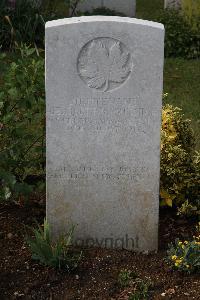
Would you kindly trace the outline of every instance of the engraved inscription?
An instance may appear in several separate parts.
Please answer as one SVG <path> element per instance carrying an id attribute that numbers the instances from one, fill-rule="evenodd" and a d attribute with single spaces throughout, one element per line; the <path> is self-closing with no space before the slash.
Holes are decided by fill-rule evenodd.
<path id="1" fill-rule="evenodd" d="M 149 110 L 145 110 L 139 98 L 125 98 L 101 97 L 99 98 L 78 98 L 72 99 L 67 107 L 63 106 L 53 106 L 47 113 L 47 118 L 51 124 L 52 120 L 54 122 L 54 126 L 60 126 L 61 122 L 64 130 L 81 131 L 85 130 L 90 131 L 113 131 L 118 132 L 122 130 L 128 132 L 146 134 L 147 132 L 151 133 L 152 124 L 156 118 L 157 114 L 153 110 L 150 114 Z"/>
<path id="2" fill-rule="evenodd" d="M 85 45 L 81 50 L 79 54 L 77 65 L 78 72 L 81 78 L 89 88 L 95 89 L 104 92 L 117 88 L 127 80 L 131 72 L 132 68 L 131 56 L 129 51 L 123 43 L 115 39 L 111 38 L 96 38 Z"/>
<path id="3" fill-rule="evenodd" d="M 125 181 L 132 181 L 137 182 L 140 178 L 143 173 L 148 174 L 149 170 L 143 166 L 139 168 L 135 166 L 135 168 L 131 168 L 123 165 L 117 167 L 101 166 L 103 167 L 91 165 L 90 166 L 86 165 L 82 165 L 76 168 L 72 169 L 70 165 L 62 165 L 62 166 L 58 168 L 53 170 L 49 170 L 49 174 L 47 176 L 48 178 L 57 179 L 74 180 L 81 179 L 90 180 L 94 179 L 99 180 L 108 181 L 110 180 L 114 182 Z"/>

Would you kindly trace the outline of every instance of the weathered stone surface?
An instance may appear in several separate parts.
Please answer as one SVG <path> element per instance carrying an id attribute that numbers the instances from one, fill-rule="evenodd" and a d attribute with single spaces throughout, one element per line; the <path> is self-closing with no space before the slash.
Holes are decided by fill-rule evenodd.
<path id="1" fill-rule="evenodd" d="M 164 3 L 164 7 L 166 8 L 170 8 L 179 9 L 181 6 L 181 0 L 165 0 Z"/>
<path id="2" fill-rule="evenodd" d="M 79 3 L 77 7 L 77 10 L 79 10 L 83 12 L 87 11 L 91 12 L 94 9 L 101 7 L 105 7 L 109 9 L 114 10 L 117 12 L 123 13 L 126 16 L 130 17 L 134 17 L 135 16 L 136 2 L 135 0 L 86 0 L 84 1 Z"/>
<path id="3" fill-rule="evenodd" d="M 47 217 L 55 236 L 68 230 L 71 223 L 77 225 L 74 243 L 107 247 L 118 247 L 134 250 L 157 250 L 159 197 L 160 141 L 161 109 L 163 70 L 164 28 L 161 24 L 135 19 L 115 17 L 97 17 L 75 18 L 54 21 L 46 23 L 46 88 L 47 110 Z"/>

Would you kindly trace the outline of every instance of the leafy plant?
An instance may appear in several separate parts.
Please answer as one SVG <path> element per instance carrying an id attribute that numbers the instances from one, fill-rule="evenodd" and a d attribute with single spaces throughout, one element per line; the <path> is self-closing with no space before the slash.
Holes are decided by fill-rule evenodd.
<path id="1" fill-rule="evenodd" d="M 129 300 L 138 300 L 147 299 L 149 293 L 149 289 L 152 285 L 152 282 L 148 279 L 146 279 L 144 280 L 138 277 L 137 274 L 129 270 L 125 269 L 124 269 L 122 270 L 121 270 L 118 276 L 118 281 L 121 287 L 124 288 L 129 287 L 130 291 L 131 289 L 131 294 L 129 294 Z"/>
<path id="2" fill-rule="evenodd" d="M 38 228 L 32 230 L 34 238 L 27 236 L 26 239 L 27 242 L 30 247 L 32 254 L 32 259 L 37 260 L 42 264 L 56 268 L 61 269 L 65 269 L 68 271 L 70 271 L 77 267 L 82 255 L 81 253 L 77 254 L 72 251 L 71 247 L 72 237 L 73 239 L 74 226 L 66 235 L 60 236 L 56 242 L 52 242 L 51 238 L 51 234 L 50 227 L 47 221 L 45 219 L 43 227 L 38 225 Z"/>
<path id="3" fill-rule="evenodd" d="M 169 245 L 169 250 L 167 251 L 168 257 L 167 256 L 167 261 L 172 268 L 189 273 L 195 272 L 199 272 L 200 270 L 200 235 L 198 232 L 198 236 L 194 236 L 194 239 L 190 241 L 181 241 L 178 239 L 176 239 L 175 243 Z"/>
<path id="4" fill-rule="evenodd" d="M 162 117 L 161 142 L 161 166 L 160 187 L 161 205 L 166 205 L 170 206 L 174 205 L 181 207 L 187 200 L 189 205 L 197 206 L 195 210 L 197 215 L 200 209 L 199 205 L 200 185 L 200 163 L 195 150 L 195 140 L 193 132 L 190 125 L 190 121 L 184 118 L 184 116 L 179 108 L 175 108 L 171 105 L 167 105 L 163 108 Z"/>
<path id="5" fill-rule="evenodd" d="M 74 12 L 74 8 L 80 0 L 59 0 L 55 1 L 49 0 L 36 1 L 26 0 L 19 0 L 15 1 L 14 5 L 10 5 L 9 0 L 1 0 L 0 7 L 0 45 L 4 49 L 8 50 L 9 49 L 11 50 L 20 45 L 21 43 L 25 43 L 30 45 L 44 48 L 44 44 L 45 22 L 51 20 L 66 17 L 73 16 Z"/>
<path id="6" fill-rule="evenodd" d="M 129 270 L 125 269 L 124 269 L 122 270 L 121 270 L 118 276 L 118 281 L 121 287 L 126 287 L 130 285 L 132 280 L 138 276 L 133 272 Z"/>
<path id="7" fill-rule="evenodd" d="M 178 215 L 185 215 L 191 217 L 196 215 L 196 216 L 200 217 L 200 200 L 198 196 L 198 199 L 194 200 L 191 204 L 187 199 L 179 208 L 178 206 Z"/>
<path id="8" fill-rule="evenodd" d="M 157 21 L 164 24 L 166 33 L 165 36 L 165 57 L 175 57 L 196 58 L 200 58 L 200 39 L 199 30 L 195 28 L 189 23 L 181 12 L 173 9 L 168 9 L 161 12 L 155 19 Z"/>
<path id="9" fill-rule="evenodd" d="M 49 20 L 63 17 L 67 17 L 69 16 L 69 12 L 70 0 L 59 0 L 55 1 L 49 0 L 44 0 L 42 1 L 41 2 L 40 9 L 45 20 Z"/>
<path id="10" fill-rule="evenodd" d="M 27 0 L 17 0 L 14 7 L 9 6 L 9 2 L 6 0 L 2 0 L 0 6 L 0 45 L 5 49 L 11 49 L 18 45 L 18 47 L 21 43 L 36 44 L 42 47 L 44 39 L 44 21 L 39 8 L 40 7 L 30 4 L 34 2 Z"/>
<path id="11" fill-rule="evenodd" d="M 32 190 L 34 185 L 44 177 L 45 155 L 44 141 L 45 135 L 45 109 L 44 72 L 44 60 L 41 56 L 37 56 L 35 49 L 25 46 L 20 49 L 20 57 L 15 61 L 8 64 L 9 58 L 4 55 L 0 55 L 0 61 L 1 65 L 7 64 L 7 70 L 2 79 L 0 95 L 0 188 L 0 200 L 6 200 L 14 196 L 18 198 L 27 197 Z"/>
<path id="12" fill-rule="evenodd" d="M 130 294 L 128 299 L 131 300 L 144 300 L 149 298 L 149 292 L 151 285 L 152 287 L 152 283 L 149 279 L 143 280 L 139 278 L 138 277 L 135 281 L 135 291 Z"/>

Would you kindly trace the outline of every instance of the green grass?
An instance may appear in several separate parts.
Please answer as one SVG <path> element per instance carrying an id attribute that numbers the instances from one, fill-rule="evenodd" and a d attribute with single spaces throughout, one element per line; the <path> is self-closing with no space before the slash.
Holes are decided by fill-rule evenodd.
<path id="1" fill-rule="evenodd" d="M 168 96 L 166 102 L 182 108 L 184 113 L 186 117 L 192 120 L 192 126 L 195 132 L 197 143 L 197 148 L 200 149 L 200 60 L 186 60 L 179 58 L 169 58 L 165 59 L 164 80 L 164 93 L 168 93 Z"/>

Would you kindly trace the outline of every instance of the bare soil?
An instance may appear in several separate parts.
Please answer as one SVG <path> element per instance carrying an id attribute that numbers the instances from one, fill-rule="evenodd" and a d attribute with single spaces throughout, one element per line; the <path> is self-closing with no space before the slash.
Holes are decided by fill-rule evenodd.
<path id="1" fill-rule="evenodd" d="M 153 283 L 149 293 L 149 299 L 200 299 L 200 279 L 198 274 L 189 275 L 171 270 L 165 261 L 167 245 L 176 238 L 186 239 L 193 235 L 195 226 L 193 221 L 177 217 L 173 210 L 161 210 L 160 215 L 160 243 L 158 253 L 148 253 L 138 254 L 123 250 L 110 250 L 94 248 L 84 249 L 84 256 L 78 268 L 70 274 L 66 272 L 52 269 L 41 265 L 31 259 L 31 254 L 24 240 L 25 225 L 31 226 L 35 224 L 35 220 L 42 224 L 45 214 L 45 208 L 37 203 L 33 203 L 27 207 L 16 205 L 0 205 L 0 300 L 9 299 L 34 299 L 38 300 L 57 299 L 62 300 L 95 299 L 112 300 L 116 299 L 123 300 L 128 300 L 132 288 L 121 288 L 118 282 L 118 275 L 121 269 L 127 269 L 133 271 L 142 279 L 150 278 Z"/>

